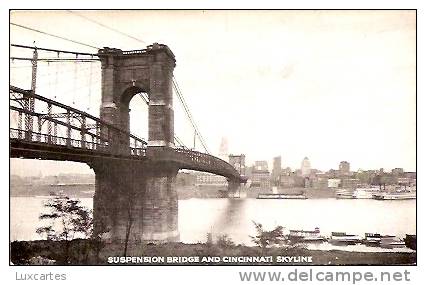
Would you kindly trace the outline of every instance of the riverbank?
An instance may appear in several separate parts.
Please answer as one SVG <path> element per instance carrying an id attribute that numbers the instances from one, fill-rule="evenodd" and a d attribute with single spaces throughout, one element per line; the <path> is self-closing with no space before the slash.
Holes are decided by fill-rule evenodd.
<path id="1" fill-rule="evenodd" d="M 11 197 L 48 197 L 53 193 L 63 193 L 73 198 L 93 198 L 95 191 L 95 186 L 91 184 L 85 185 L 18 185 L 20 186 L 11 185 Z M 223 193 L 228 194 L 227 186 L 206 186 L 176 186 L 179 201 L 193 198 L 205 199 L 216 198 L 223 198 Z M 277 190 L 277 193 L 294 194 L 304 193 L 308 199 L 312 199 L 335 198 L 335 190 L 327 188 L 284 188 Z M 241 197 L 252 198 L 257 198 L 258 194 L 263 193 L 272 193 L 272 188 L 263 188 L 255 187 L 253 188 L 244 188 L 241 192 Z"/>
<path id="2" fill-rule="evenodd" d="M 309 250 L 303 247 L 293 247 L 289 248 L 281 247 L 263 249 L 251 246 L 227 244 L 209 244 L 201 243 L 195 244 L 173 243 L 154 244 L 130 244 L 127 251 L 127 256 L 138 257 L 164 257 L 164 262 L 155 262 L 146 260 L 140 263 L 136 261 L 124 264 L 151 265 L 268 265 L 415 265 L 417 259 L 416 252 L 405 253 L 401 252 L 352 252 L 337 250 L 324 251 L 316 250 Z M 124 244 L 112 243 L 106 244 L 97 254 L 95 245 L 91 244 L 86 240 L 74 240 L 68 243 L 68 256 L 65 252 L 67 244 L 63 242 L 40 240 L 38 241 L 15 241 L 11 243 L 10 250 L 11 262 L 16 265 L 31 264 L 58 264 L 81 265 L 105 265 L 117 263 L 108 263 L 108 258 L 123 256 Z M 189 260 L 183 258 L 172 263 L 167 261 L 167 257 L 198 257 L 198 262 L 194 262 L 194 258 Z M 216 257 L 206 262 L 202 262 L 202 257 Z M 242 257 L 240 258 L 228 258 L 230 257 Z"/>

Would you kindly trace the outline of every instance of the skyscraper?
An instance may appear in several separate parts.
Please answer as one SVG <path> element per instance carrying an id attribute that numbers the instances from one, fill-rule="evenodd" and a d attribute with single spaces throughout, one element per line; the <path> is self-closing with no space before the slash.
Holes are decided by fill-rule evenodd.
<path id="1" fill-rule="evenodd" d="M 268 165 L 267 161 L 255 161 L 255 162 L 254 166 L 255 170 L 266 171 L 268 171 Z"/>
<path id="2" fill-rule="evenodd" d="M 305 177 L 309 176 L 311 172 L 311 165 L 309 160 L 308 157 L 306 157 L 302 160 L 301 167 L 301 175 Z"/>
<path id="3" fill-rule="evenodd" d="M 281 156 L 278 156 L 273 158 L 273 164 L 272 175 L 272 179 L 273 181 L 277 181 L 281 173 Z"/>
<path id="4" fill-rule="evenodd" d="M 228 161 L 228 142 L 226 137 L 222 137 L 221 143 L 219 149 L 219 158 L 221 158 L 223 160 Z"/>
<path id="5" fill-rule="evenodd" d="M 347 176 L 350 175 L 350 163 L 346 161 L 341 161 L 339 165 L 339 174 L 343 176 Z"/>

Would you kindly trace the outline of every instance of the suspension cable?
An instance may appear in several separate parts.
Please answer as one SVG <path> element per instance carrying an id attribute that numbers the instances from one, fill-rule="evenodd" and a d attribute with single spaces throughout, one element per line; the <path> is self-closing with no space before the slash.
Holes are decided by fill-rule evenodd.
<path id="1" fill-rule="evenodd" d="M 74 86 L 73 90 L 76 90 L 77 82 L 77 62 L 74 62 L 74 73 L 73 78 L 74 76 L 73 80 L 74 78 L 73 82 Z M 73 100 L 72 104 L 75 105 L 75 95 L 76 97 L 75 93 L 77 92 L 73 92 Z"/>
<path id="2" fill-rule="evenodd" d="M 203 137 L 202 136 L 195 122 L 189 109 L 187 105 L 177 82 L 176 78 L 173 75 L 173 85 L 177 95 L 183 107 L 192 126 L 202 145 L 207 154 L 210 154 L 207 147 Z"/>
<path id="3" fill-rule="evenodd" d="M 14 47 L 28 49 L 36 49 L 40 51 L 45 51 L 54 52 L 58 53 L 58 58 L 60 53 L 70 54 L 74 54 L 92 56 L 97 56 L 97 54 L 87 53 L 83 52 L 79 52 L 64 50 L 53 49 L 47 48 L 36 47 L 19 44 L 11 44 L 12 47 Z"/>
<path id="4" fill-rule="evenodd" d="M 40 30 L 34 29 L 29 27 L 14 23 L 9 23 L 12 25 L 25 29 L 35 32 L 53 37 L 67 41 L 77 44 L 81 45 L 95 49 L 101 49 L 98 47 L 94 46 L 77 41 L 71 39 L 56 35 L 45 32 Z"/>
<path id="5" fill-rule="evenodd" d="M 99 59 L 91 59 L 73 58 L 38 58 L 37 61 L 46 62 L 71 62 L 69 61 L 76 62 L 93 62 L 101 60 Z M 31 61 L 34 59 L 23 57 L 10 57 L 11 60 L 18 60 L 27 61 Z"/>
<path id="6" fill-rule="evenodd" d="M 99 22 L 81 14 L 71 10 L 67 10 L 67 12 L 82 18 L 95 24 L 112 31 L 117 33 L 134 40 L 140 42 L 144 44 L 146 44 L 146 42 L 140 39 L 126 33 L 120 31 L 116 29 Z"/>
<path id="7" fill-rule="evenodd" d="M 59 75 L 58 66 L 59 66 L 57 62 L 55 65 L 55 82 L 54 97 L 56 101 L 57 96 L 58 86 L 58 79 Z M 59 58 L 59 53 L 58 56 Z"/>
<path id="8" fill-rule="evenodd" d="M 174 140 L 182 147 L 186 149 L 189 149 L 177 135 L 174 135 Z M 149 105 L 149 100 L 144 96 L 142 95 L 146 94 L 142 92 L 138 94 L 140 95 L 140 96 L 147 105 Z"/>
<path id="9" fill-rule="evenodd" d="M 90 70 L 89 77 L 89 87 L 88 100 L 88 104 L 87 111 L 91 110 L 90 109 L 91 103 L 91 97 L 92 81 L 92 76 L 93 70 L 92 72 L 93 66 L 91 61 L 90 66 L 89 72 Z"/>

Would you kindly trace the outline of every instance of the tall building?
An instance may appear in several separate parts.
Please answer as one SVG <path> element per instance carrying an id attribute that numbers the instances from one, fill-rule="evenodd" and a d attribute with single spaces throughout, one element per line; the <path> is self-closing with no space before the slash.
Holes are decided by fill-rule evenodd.
<path id="1" fill-rule="evenodd" d="M 228 142 L 226 137 L 222 137 L 221 143 L 219 149 L 219 158 L 220 158 L 225 161 L 227 161 L 228 157 Z"/>
<path id="2" fill-rule="evenodd" d="M 311 172 L 311 165 L 309 160 L 308 157 L 306 157 L 302 160 L 301 167 L 301 175 L 305 177 L 309 176 Z"/>
<path id="3" fill-rule="evenodd" d="M 273 158 L 273 166 L 271 176 L 273 182 L 275 183 L 279 181 L 279 179 L 282 169 L 282 165 L 281 156 L 278 156 Z"/>
<path id="4" fill-rule="evenodd" d="M 255 161 L 254 169 L 260 171 L 268 171 L 268 165 L 267 161 Z"/>
<path id="5" fill-rule="evenodd" d="M 347 176 L 350 175 L 350 163 L 346 161 L 341 161 L 339 165 L 339 174 L 343 176 Z"/>
<path id="6" fill-rule="evenodd" d="M 273 165 L 272 174 L 274 175 L 276 172 L 277 176 L 280 172 L 281 174 L 282 161 L 281 156 L 278 156 L 273 158 Z"/>
<path id="7" fill-rule="evenodd" d="M 251 168 L 249 172 L 250 172 L 249 178 L 251 179 L 251 187 L 269 188 L 270 186 L 270 173 L 268 169 L 268 165 L 267 161 L 255 161 L 254 165 Z"/>
<path id="8" fill-rule="evenodd" d="M 270 174 L 268 170 L 256 169 L 254 169 L 251 174 L 251 180 L 252 180 L 250 188 L 251 187 L 256 187 L 265 188 L 269 188 L 270 186 Z"/>
<path id="9" fill-rule="evenodd" d="M 229 163 L 242 175 L 246 175 L 245 156 L 244 154 L 236 155 L 229 154 Z"/>

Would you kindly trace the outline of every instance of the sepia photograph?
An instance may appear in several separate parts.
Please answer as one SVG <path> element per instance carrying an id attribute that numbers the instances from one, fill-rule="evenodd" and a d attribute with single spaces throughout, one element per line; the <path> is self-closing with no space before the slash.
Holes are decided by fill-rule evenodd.
<path id="1" fill-rule="evenodd" d="M 63 265 L 210 266 L 263 265 L 298 266 L 417 265 L 417 10 L 18 10 L 9 11 L 9 265 Z M 253 275 L 239 272 L 241 281 L 250 281 Z"/>

